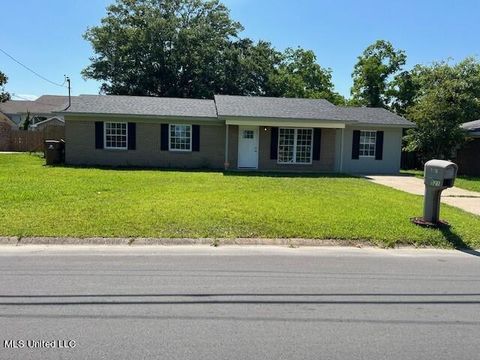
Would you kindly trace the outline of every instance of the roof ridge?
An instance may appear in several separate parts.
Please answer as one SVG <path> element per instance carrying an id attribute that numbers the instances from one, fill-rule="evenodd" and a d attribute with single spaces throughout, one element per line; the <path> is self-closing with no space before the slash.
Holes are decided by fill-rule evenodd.
<path id="1" fill-rule="evenodd" d="M 323 101 L 332 104 L 334 107 L 335 105 L 328 100 L 324 98 L 310 98 L 288 97 L 276 97 L 272 96 L 250 95 L 233 95 L 219 94 L 215 94 L 214 97 L 220 96 L 223 97 L 230 97 L 247 98 L 262 99 L 266 99 L 285 100 L 283 99 L 292 100 L 313 101 Z"/>
<path id="2" fill-rule="evenodd" d="M 155 99 L 181 100 L 188 100 L 203 101 L 207 101 L 211 102 L 215 100 L 213 99 L 205 99 L 193 98 L 171 97 L 158 96 L 138 95 L 129 95 L 109 94 L 81 94 L 75 97 L 117 97 L 134 98 Z"/>

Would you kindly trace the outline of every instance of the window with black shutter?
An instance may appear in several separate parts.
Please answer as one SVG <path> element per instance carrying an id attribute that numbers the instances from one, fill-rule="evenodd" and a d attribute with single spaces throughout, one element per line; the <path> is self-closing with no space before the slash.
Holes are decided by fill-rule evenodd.
<path id="1" fill-rule="evenodd" d="M 376 148 L 375 159 L 378 160 L 383 160 L 383 156 L 384 136 L 384 132 L 382 131 L 377 131 L 376 134 Z"/>
<path id="2" fill-rule="evenodd" d="M 273 160 L 277 160 L 278 156 L 278 128 L 276 127 L 272 127 L 271 130 L 271 138 L 270 155 L 270 159 Z"/>
<path id="3" fill-rule="evenodd" d="M 161 138 L 160 145 L 161 151 L 168 151 L 169 149 L 169 124 L 161 124 Z"/>
<path id="4" fill-rule="evenodd" d="M 127 131 L 128 137 L 128 150 L 136 150 L 136 123 L 128 123 L 128 133 Z"/>
<path id="5" fill-rule="evenodd" d="M 355 130 L 353 131 L 352 148 L 352 159 L 357 160 L 359 159 L 360 151 L 360 132 L 359 130 Z"/>
<path id="6" fill-rule="evenodd" d="M 98 149 L 103 149 L 104 147 L 104 123 L 102 122 L 95 122 L 95 148 Z"/>
<path id="7" fill-rule="evenodd" d="M 197 152 L 201 151 L 200 150 L 200 126 L 198 125 L 192 125 L 192 151 Z"/>
<path id="8" fill-rule="evenodd" d="M 321 142 L 321 130 L 320 128 L 316 128 L 314 129 L 313 138 L 313 160 L 318 161 L 320 160 Z"/>

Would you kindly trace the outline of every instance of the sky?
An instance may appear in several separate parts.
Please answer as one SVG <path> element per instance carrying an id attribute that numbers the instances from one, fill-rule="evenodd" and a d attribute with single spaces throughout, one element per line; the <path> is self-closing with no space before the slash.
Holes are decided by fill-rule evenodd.
<path id="1" fill-rule="evenodd" d="M 367 46 L 379 39 L 391 41 L 395 48 L 405 50 L 407 57 L 407 69 L 417 64 L 429 64 L 435 61 L 450 59 L 453 63 L 468 56 L 480 56 L 480 28 L 479 24 L 480 0 L 363 0 L 223 0 L 231 12 L 231 17 L 242 24 L 245 29 L 241 36 L 270 41 L 279 50 L 298 46 L 315 51 L 320 66 L 332 69 L 335 89 L 345 96 L 349 96 L 352 83 L 351 74 L 357 58 Z M 87 94 L 98 94 L 100 83 L 92 80 L 84 80 L 79 72 L 89 64 L 89 59 L 93 54 L 90 44 L 81 37 L 88 27 L 95 26 L 106 13 L 105 8 L 115 0 L 0 0 L 2 30 L 0 34 L 0 48 L 44 77 L 60 85 L 64 82 L 64 75 L 69 75 L 72 83 L 72 95 Z M 54 85 L 36 76 L 0 52 L 0 68 L 9 78 L 6 89 L 18 99 L 50 94 L 67 95 L 66 87 Z"/>

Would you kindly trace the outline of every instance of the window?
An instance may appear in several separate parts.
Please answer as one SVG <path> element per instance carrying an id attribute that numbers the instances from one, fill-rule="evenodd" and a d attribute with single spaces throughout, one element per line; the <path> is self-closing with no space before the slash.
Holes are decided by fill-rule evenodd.
<path id="1" fill-rule="evenodd" d="M 375 157 L 376 143 L 376 131 L 360 131 L 360 135 L 359 156 L 362 157 Z"/>
<path id="2" fill-rule="evenodd" d="M 34 116 L 31 120 L 31 124 L 36 124 L 43 121 L 47 120 L 47 117 L 38 116 Z"/>
<path id="3" fill-rule="evenodd" d="M 252 130 L 243 130 L 243 139 L 254 139 L 254 131 Z"/>
<path id="4" fill-rule="evenodd" d="M 105 122 L 105 149 L 127 149 L 127 123 L 123 123 Z"/>
<path id="5" fill-rule="evenodd" d="M 312 153 L 313 133 L 313 129 L 297 128 L 299 129 L 289 128 L 279 128 L 278 153 L 278 163 L 283 164 L 312 164 Z"/>
<path id="6" fill-rule="evenodd" d="M 182 125 L 170 124 L 169 139 L 169 151 L 191 151 L 192 137 L 191 125 Z"/>

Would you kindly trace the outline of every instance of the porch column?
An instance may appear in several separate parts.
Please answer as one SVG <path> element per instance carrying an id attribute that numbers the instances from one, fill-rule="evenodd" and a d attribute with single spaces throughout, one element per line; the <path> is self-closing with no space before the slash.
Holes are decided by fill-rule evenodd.
<path id="1" fill-rule="evenodd" d="M 229 125 L 227 124 L 226 123 L 225 141 L 225 158 L 224 167 L 226 171 L 229 167 L 229 159 L 228 155 L 229 149 Z"/>

